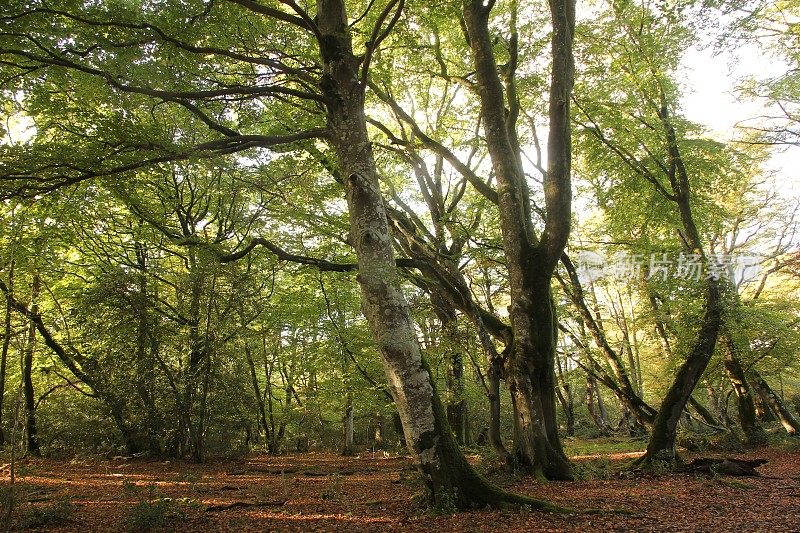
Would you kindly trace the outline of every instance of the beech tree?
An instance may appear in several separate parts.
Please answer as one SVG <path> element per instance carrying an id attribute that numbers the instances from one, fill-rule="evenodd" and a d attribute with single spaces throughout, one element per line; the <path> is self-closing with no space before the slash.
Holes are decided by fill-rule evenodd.
<path id="1" fill-rule="evenodd" d="M 320 0 L 313 14 L 289 0 L 278 8 L 247 0 L 186 6 L 143 4 L 126 8 L 107 5 L 53 7 L 13 3 L 5 7 L 2 51 L 7 79 L 22 90 L 37 128 L 35 143 L 18 148 L 15 159 L 4 159 L 3 172 L 6 194 L 34 196 L 93 179 L 124 179 L 150 167 L 317 140 L 326 142 L 345 191 L 350 219 L 349 241 L 356 252 L 363 310 L 382 358 L 391 391 L 401 419 L 407 444 L 423 474 L 434 502 L 454 495 L 459 507 L 527 500 L 497 491 L 477 477 L 456 447 L 434 384 L 423 360 L 396 267 L 387 218 L 366 122 L 364 99 L 372 62 L 404 12 L 403 0 L 389 1 L 380 11 L 371 4 L 357 21 L 367 28 L 364 38 L 351 27 L 344 1 Z M 569 153 L 557 145 L 568 146 L 568 102 L 572 6 L 552 4 L 555 27 L 553 46 L 555 54 L 553 121 L 561 127 L 554 135 L 554 182 L 568 181 Z M 518 405 L 526 432 L 543 431 L 554 441 L 555 422 L 544 420 L 539 405 Z M 156 104 L 174 110 L 167 119 L 182 121 L 174 130 L 146 110 Z M 567 237 L 561 228 L 545 247 L 550 264 Z M 258 30 L 233 36 L 229 24 L 241 16 Z M 536 380 L 552 384 L 554 372 L 544 359 Z M 297 130 L 291 121 L 273 120 L 281 108 L 307 128 Z M 211 44 L 204 37 L 224 31 L 231 36 Z M 240 66 L 255 72 L 251 80 L 241 78 L 236 71 Z M 569 210 L 560 193 L 552 210 Z M 61 112 L 53 113 L 54 96 L 64 102 Z M 549 309 L 549 287 L 542 295 Z M 101 135 L 94 125 L 105 121 Z M 198 439 L 205 431 L 200 426 L 194 434 Z M 552 323 L 540 331 L 555 332 Z M 363 55 L 356 52 L 353 46 L 363 46 Z M 563 228 L 563 215 L 555 225 Z M 555 405 L 546 395 L 541 401 Z M 265 104 L 274 106 L 264 114 Z"/>
<path id="2" fill-rule="evenodd" d="M 555 379 L 555 357 L 557 322 L 551 291 L 551 278 L 566 244 L 570 228 L 571 166 L 570 106 L 573 72 L 572 43 L 575 24 L 575 6 L 573 2 L 551 2 L 553 64 L 549 97 L 548 167 L 544 179 L 546 217 L 544 232 L 537 238 L 532 229 L 532 206 L 521 163 L 520 148 L 515 129 L 519 108 L 513 80 L 517 52 L 512 48 L 506 86 L 502 84 L 492 47 L 488 24 L 494 2 L 473 2 L 464 5 L 464 18 L 474 63 L 488 149 L 498 184 L 498 207 L 511 288 L 510 316 L 514 337 L 511 357 L 507 364 L 507 379 L 514 398 L 516 449 L 521 463 L 540 475 L 554 479 L 571 479 L 571 473 L 559 439 L 556 418 Z M 512 44 L 518 38 L 512 27 Z M 511 111 L 506 113 L 505 103 Z"/>
<path id="3" fill-rule="evenodd" d="M 501 491 L 476 475 L 458 445 L 489 441 L 501 462 L 542 479 L 572 479 L 573 472 L 561 441 L 563 434 L 651 434 L 645 462 L 678 462 L 679 430 L 734 430 L 727 404 L 734 405 L 751 444 L 762 442 L 768 413 L 791 434 L 799 429 L 788 395 L 797 388 L 795 352 L 800 343 L 796 304 L 796 224 L 760 167 L 768 150 L 716 138 L 682 116 L 681 59 L 695 38 L 695 2 L 646 6 L 603 2 L 577 13 L 573 0 L 554 0 L 542 5 L 470 0 L 431 6 L 396 0 L 377 2 L 264 0 L 10 1 L 0 8 L 0 287 L 4 300 L 0 378 L 0 428 L 18 434 L 8 415 L 11 392 L 19 384 L 30 453 L 55 453 L 79 446 L 115 454 L 165 456 L 197 461 L 259 448 L 271 454 L 320 448 L 348 454 L 402 443 L 414 459 L 433 504 L 460 508 L 524 504 L 543 509 L 557 508 Z M 623 252 L 632 260 L 692 258 L 697 280 L 638 272 L 619 281 L 587 277 L 583 251 Z M 762 275 L 745 280 L 706 275 L 720 270 L 717 257 L 766 251 Z"/>

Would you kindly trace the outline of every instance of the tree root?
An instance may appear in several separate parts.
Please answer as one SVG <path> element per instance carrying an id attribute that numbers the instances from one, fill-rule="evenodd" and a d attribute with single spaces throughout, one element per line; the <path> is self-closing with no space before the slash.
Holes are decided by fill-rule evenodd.
<path id="1" fill-rule="evenodd" d="M 252 502 L 238 501 L 228 504 L 212 505 L 207 507 L 205 512 L 218 512 L 240 507 L 279 507 L 284 505 L 289 500 L 279 500 L 281 501 L 261 502 Z"/>

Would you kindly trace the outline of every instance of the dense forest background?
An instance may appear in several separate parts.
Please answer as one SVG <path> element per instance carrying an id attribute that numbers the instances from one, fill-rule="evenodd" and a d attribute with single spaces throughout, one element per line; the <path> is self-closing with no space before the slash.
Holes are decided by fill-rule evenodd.
<path id="1" fill-rule="evenodd" d="M 253 0 L 5 1 L 0 9 L 0 289 L 3 293 L 0 374 L 0 444 L 28 454 L 67 457 L 75 454 L 148 455 L 202 461 L 252 452 L 395 450 L 406 444 L 431 480 L 429 488 L 462 486 L 466 473 L 447 477 L 426 464 L 426 449 L 483 446 L 511 465 L 554 480 L 571 477 L 562 439 L 623 434 L 648 439 L 648 460 L 674 462 L 676 445 L 694 447 L 719 438 L 758 444 L 800 430 L 798 187 L 796 170 L 776 164 L 799 144 L 798 2 L 657 1 L 527 2 L 307 2 Z M 745 46 L 784 72 L 765 79 L 758 64 L 737 85 L 736 98 L 763 111 L 726 133 L 713 132 L 683 116 L 687 52 L 698 48 L 731 54 Z"/>

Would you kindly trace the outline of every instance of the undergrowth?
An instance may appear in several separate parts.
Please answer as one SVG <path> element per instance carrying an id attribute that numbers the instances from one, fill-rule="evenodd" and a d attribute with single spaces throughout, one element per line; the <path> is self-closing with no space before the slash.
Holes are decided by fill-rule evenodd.
<path id="1" fill-rule="evenodd" d="M 76 509 L 75 505 L 69 499 L 61 499 L 48 504 L 32 506 L 22 514 L 19 523 L 20 529 L 34 529 L 61 525 L 67 521 Z"/>
<path id="2" fill-rule="evenodd" d="M 138 502 L 129 513 L 126 519 L 128 530 L 132 532 L 145 532 L 170 528 L 175 524 L 186 519 L 187 509 L 200 507 L 197 502 L 189 498 L 174 499 L 165 496 L 158 491 L 154 483 L 151 483 L 145 487 L 141 487 L 124 479 L 123 484 L 123 491 L 138 498 Z"/>

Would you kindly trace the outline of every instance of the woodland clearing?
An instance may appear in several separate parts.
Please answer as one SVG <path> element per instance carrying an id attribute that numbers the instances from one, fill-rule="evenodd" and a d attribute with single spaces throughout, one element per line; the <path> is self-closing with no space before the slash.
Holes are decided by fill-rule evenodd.
<path id="1" fill-rule="evenodd" d="M 721 456 L 767 459 L 768 463 L 759 468 L 760 477 L 737 478 L 676 473 L 644 477 L 620 471 L 638 452 L 573 456 L 583 480 L 542 484 L 526 476 L 514 478 L 486 460 L 477 465 L 491 480 L 505 488 L 574 509 L 575 513 L 557 514 L 522 510 L 480 510 L 452 513 L 445 509 L 429 510 L 418 504 L 421 488 L 408 456 L 367 452 L 355 457 L 343 457 L 326 452 L 275 456 L 259 455 L 232 461 L 215 461 L 202 465 L 173 461 L 77 459 L 70 461 L 47 459 L 25 459 L 18 467 L 17 495 L 19 503 L 13 517 L 15 528 L 24 525 L 54 531 L 186 530 L 190 531 L 620 531 L 797 531 L 800 521 L 800 448 L 783 446 Z"/>

